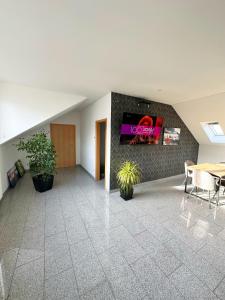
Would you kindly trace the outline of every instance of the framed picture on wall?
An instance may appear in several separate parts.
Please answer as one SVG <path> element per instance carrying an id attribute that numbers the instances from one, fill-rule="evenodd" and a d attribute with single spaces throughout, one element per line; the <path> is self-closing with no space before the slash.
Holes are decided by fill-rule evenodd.
<path id="1" fill-rule="evenodd" d="M 179 144 L 180 136 L 181 129 L 179 128 L 164 128 L 163 145 L 177 145 Z"/>
<path id="2" fill-rule="evenodd" d="M 132 145 L 143 144 L 150 145 L 150 144 L 154 145 L 159 144 L 164 118 L 160 116 L 156 116 L 152 115 L 131 113 L 123 112 L 123 120 L 120 129 L 120 144 L 127 145 Z"/>
<path id="3" fill-rule="evenodd" d="M 15 187 L 17 183 L 17 182 L 19 179 L 19 175 L 17 170 L 15 166 L 11 168 L 7 173 L 8 178 L 10 186 L 11 187 Z"/>

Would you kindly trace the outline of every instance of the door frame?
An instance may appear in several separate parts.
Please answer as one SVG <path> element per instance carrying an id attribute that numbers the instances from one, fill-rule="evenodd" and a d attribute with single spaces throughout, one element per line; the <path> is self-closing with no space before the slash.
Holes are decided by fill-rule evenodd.
<path id="1" fill-rule="evenodd" d="M 75 167 L 77 163 L 77 159 L 76 157 L 77 153 L 76 148 L 77 147 L 76 140 L 76 125 L 74 124 L 57 123 L 56 123 L 50 123 L 50 137 L 52 141 L 52 128 L 54 125 L 67 126 L 73 126 L 74 128 L 74 141 L 75 145 L 74 150 L 74 164 L 75 162 L 74 167 Z"/>
<path id="2" fill-rule="evenodd" d="M 98 181 L 100 180 L 100 146 L 101 142 L 100 141 L 100 125 L 103 123 L 105 123 L 105 186 L 106 184 L 106 162 L 107 144 L 107 118 L 102 119 L 98 120 L 97 120 L 95 124 L 96 142 L 96 147 L 95 164 L 95 180 Z"/>

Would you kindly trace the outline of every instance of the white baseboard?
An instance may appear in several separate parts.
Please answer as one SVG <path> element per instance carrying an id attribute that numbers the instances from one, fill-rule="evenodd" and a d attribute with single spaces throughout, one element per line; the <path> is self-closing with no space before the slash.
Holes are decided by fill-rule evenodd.
<path id="1" fill-rule="evenodd" d="M 184 180 L 185 176 L 184 174 L 179 174 L 177 175 L 171 176 L 158 179 L 149 181 L 146 181 L 138 184 L 135 186 L 140 186 L 152 184 L 156 183 L 160 183 L 167 182 L 171 180 L 171 181 L 175 179 L 180 179 Z M 119 190 L 119 188 L 115 189 L 110 190 L 110 193 L 118 192 Z"/>

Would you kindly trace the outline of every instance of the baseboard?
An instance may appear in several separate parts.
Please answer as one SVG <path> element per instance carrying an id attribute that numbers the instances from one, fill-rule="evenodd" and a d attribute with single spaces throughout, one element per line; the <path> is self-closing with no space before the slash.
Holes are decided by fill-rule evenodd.
<path id="1" fill-rule="evenodd" d="M 148 185 L 152 183 L 153 184 L 158 182 L 159 183 L 168 182 L 169 180 L 178 179 L 182 179 L 184 178 L 184 174 L 177 174 L 179 175 L 175 175 L 171 176 L 158 179 L 149 181 L 147 181 L 137 184 L 136 186 L 144 185 Z M 110 193 L 114 193 L 119 191 L 119 188 L 114 189 L 110 190 Z"/>
<path id="2" fill-rule="evenodd" d="M 0 202 L 2 200 L 10 189 L 10 185 L 8 185 L 7 189 L 3 192 L 2 197 L 0 198 Z M 27 174 L 29 171 L 30 170 L 26 168 L 25 170 Z M 20 177 L 20 179 L 21 179 L 21 178 Z"/>
<path id="3" fill-rule="evenodd" d="M 85 168 L 80 164 L 79 165 L 75 165 L 81 167 L 94 181 L 95 179 L 95 177 Z"/>

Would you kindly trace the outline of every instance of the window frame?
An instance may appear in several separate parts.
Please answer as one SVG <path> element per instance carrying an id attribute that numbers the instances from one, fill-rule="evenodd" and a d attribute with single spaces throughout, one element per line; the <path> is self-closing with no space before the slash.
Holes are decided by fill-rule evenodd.
<path id="1" fill-rule="evenodd" d="M 223 130 L 221 126 L 218 121 L 215 121 L 211 122 L 201 122 L 201 125 L 207 136 L 211 142 L 211 143 L 218 144 L 225 144 L 225 135 Z M 213 126 L 219 126 L 219 130 L 218 130 Z"/>

